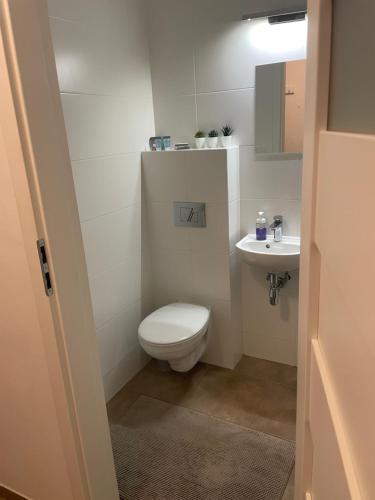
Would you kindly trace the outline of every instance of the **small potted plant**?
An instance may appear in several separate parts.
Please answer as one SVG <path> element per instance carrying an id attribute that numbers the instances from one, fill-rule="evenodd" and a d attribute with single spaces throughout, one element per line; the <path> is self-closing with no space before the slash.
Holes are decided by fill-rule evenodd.
<path id="1" fill-rule="evenodd" d="M 198 131 L 197 131 L 194 137 L 195 137 L 196 148 L 199 149 L 200 149 L 204 148 L 206 140 L 206 136 L 204 132 L 200 130 Z"/>
<path id="2" fill-rule="evenodd" d="M 219 134 L 217 130 L 213 129 L 208 134 L 208 144 L 209 148 L 217 148 L 218 144 L 218 138 Z"/>
<path id="3" fill-rule="evenodd" d="M 233 129 L 229 124 L 225 125 L 221 128 L 222 136 L 221 140 L 222 142 L 223 147 L 231 147 L 232 145 L 232 139 Z"/>

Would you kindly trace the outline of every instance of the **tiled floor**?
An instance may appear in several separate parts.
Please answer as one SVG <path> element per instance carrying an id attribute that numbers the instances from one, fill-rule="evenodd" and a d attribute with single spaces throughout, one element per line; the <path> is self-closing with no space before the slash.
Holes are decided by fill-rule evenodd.
<path id="1" fill-rule="evenodd" d="M 152 361 L 117 394 L 108 404 L 108 415 L 110 423 L 120 423 L 127 409 L 142 395 L 152 397 L 166 402 L 196 410 L 247 427 L 291 440 L 295 438 L 296 388 L 297 368 L 244 356 L 234 371 L 200 363 L 188 373 L 162 372 L 157 368 L 156 362 Z M 293 478 L 291 478 L 283 500 L 293 500 Z"/>

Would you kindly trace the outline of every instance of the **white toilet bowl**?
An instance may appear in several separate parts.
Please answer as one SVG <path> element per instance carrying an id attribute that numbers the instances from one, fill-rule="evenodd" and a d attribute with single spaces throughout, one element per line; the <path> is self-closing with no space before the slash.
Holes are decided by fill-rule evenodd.
<path id="1" fill-rule="evenodd" d="M 206 349 L 210 316 L 210 310 L 203 306 L 181 303 L 173 303 L 156 310 L 143 320 L 139 327 L 138 332 L 139 340 L 142 347 L 151 357 L 168 362 L 173 370 L 183 372 L 190 370 L 199 360 L 203 355 Z"/>

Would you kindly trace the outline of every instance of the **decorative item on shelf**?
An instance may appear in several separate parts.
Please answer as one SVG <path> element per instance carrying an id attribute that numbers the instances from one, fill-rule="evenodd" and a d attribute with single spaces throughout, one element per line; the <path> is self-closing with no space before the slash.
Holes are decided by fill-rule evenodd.
<path id="1" fill-rule="evenodd" d="M 156 137 L 151 137 L 149 140 L 149 146 L 151 151 L 162 151 L 166 150 L 167 151 L 172 149 L 171 144 L 171 136 L 154 136 Z"/>
<path id="2" fill-rule="evenodd" d="M 217 130 L 213 129 L 208 134 L 208 144 L 209 148 L 217 148 L 218 144 L 218 138 L 219 134 Z"/>
<path id="3" fill-rule="evenodd" d="M 149 140 L 149 144 L 151 152 L 152 151 L 162 151 L 163 147 L 163 142 L 162 137 L 158 136 L 154 137 L 151 137 Z"/>
<path id="4" fill-rule="evenodd" d="M 206 138 L 206 134 L 202 131 L 198 130 L 200 131 L 197 131 L 194 137 L 195 137 L 195 141 L 196 147 L 197 149 L 201 149 L 205 147 Z"/>
<path id="5" fill-rule="evenodd" d="M 226 148 L 232 146 L 232 141 L 233 129 L 230 125 L 226 124 L 221 129 L 222 135 L 221 139 L 222 143 L 222 146 Z"/>
<path id="6" fill-rule="evenodd" d="M 162 139 L 162 149 L 166 151 L 170 151 L 172 149 L 171 146 L 171 136 L 163 136 Z"/>
<path id="7" fill-rule="evenodd" d="M 189 150 L 190 148 L 190 144 L 188 143 L 176 143 L 175 146 L 175 150 Z"/>

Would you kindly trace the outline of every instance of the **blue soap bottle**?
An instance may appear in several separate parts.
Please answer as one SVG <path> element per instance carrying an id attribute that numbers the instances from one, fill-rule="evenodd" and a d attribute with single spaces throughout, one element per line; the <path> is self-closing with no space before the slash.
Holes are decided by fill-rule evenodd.
<path id="1" fill-rule="evenodd" d="M 260 211 L 257 215 L 256 222 L 256 240 L 262 241 L 267 239 L 267 220 L 265 216 L 264 217 L 264 212 Z"/>

